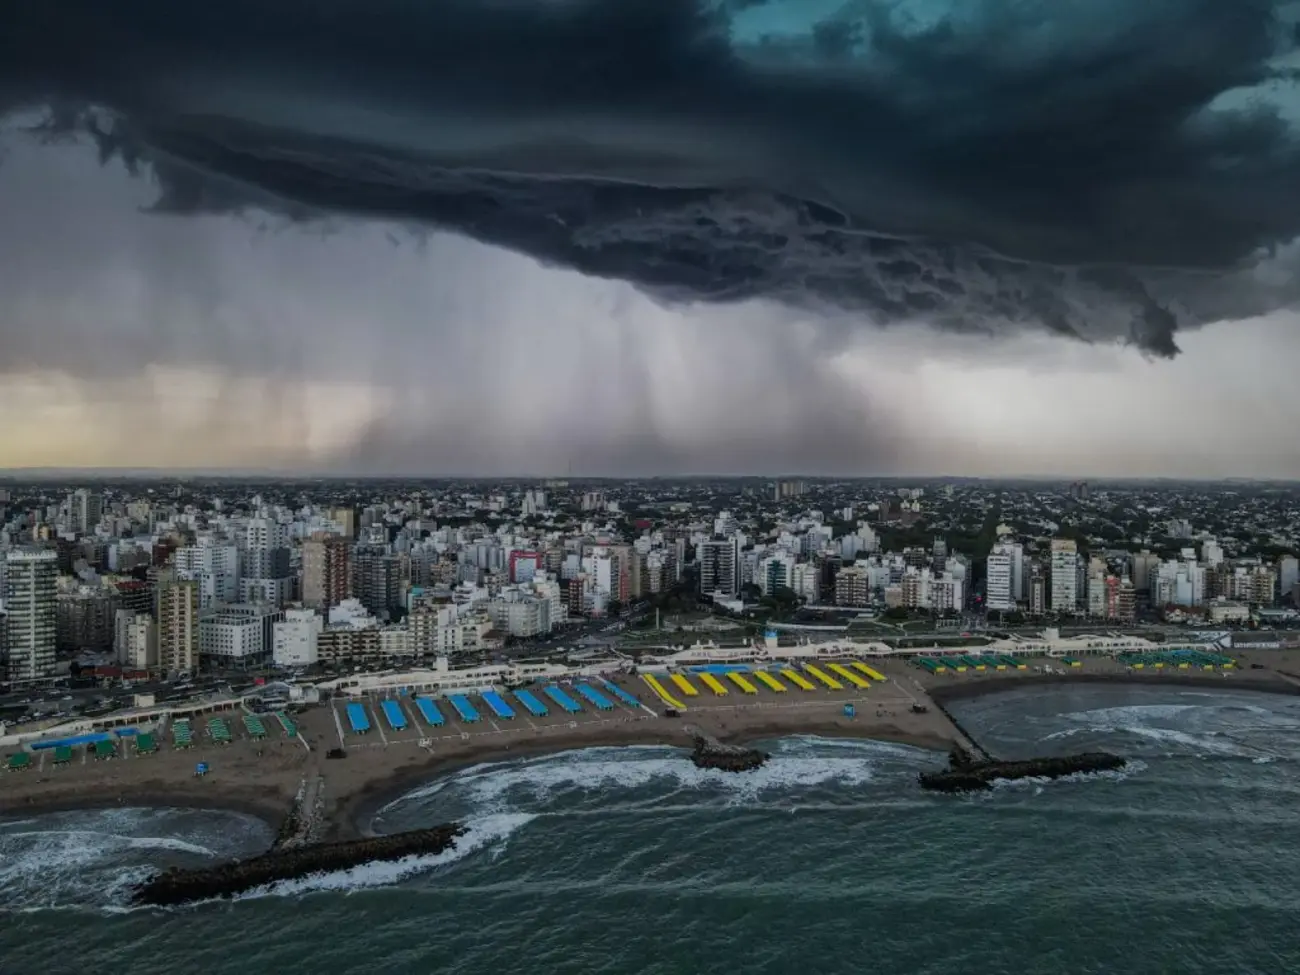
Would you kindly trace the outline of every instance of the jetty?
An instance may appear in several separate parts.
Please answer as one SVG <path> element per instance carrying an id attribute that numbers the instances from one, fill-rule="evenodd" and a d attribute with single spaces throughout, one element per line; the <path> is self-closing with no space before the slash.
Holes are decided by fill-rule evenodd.
<path id="1" fill-rule="evenodd" d="M 1093 752 L 1057 757 L 1048 757 L 1014 761 L 978 760 L 960 746 L 954 746 L 949 758 L 949 767 L 944 771 L 919 774 L 920 787 L 928 790 L 951 793 L 988 790 L 995 781 L 1034 778 L 1054 779 L 1072 775 L 1120 769 L 1127 764 L 1123 757 L 1104 752 Z"/>
<path id="2" fill-rule="evenodd" d="M 693 744 L 691 758 L 696 767 L 738 772 L 754 770 L 766 763 L 770 756 L 761 750 L 726 744 L 694 727 L 687 727 L 687 732 L 692 736 Z"/>
<path id="3" fill-rule="evenodd" d="M 371 862 L 390 861 L 412 856 L 437 854 L 454 847 L 456 839 L 467 830 L 461 823 L 452 823 L 428 829 L 342 842 L 280 847 L 260 856 L 245 860 L 236 860 L 210 867 L 169 869 L 139 884 L 133 892 L 133 904 L 144 906 L 172 906 L 215 898 L 227 897 L 269 884 L 352 867 Z"/>

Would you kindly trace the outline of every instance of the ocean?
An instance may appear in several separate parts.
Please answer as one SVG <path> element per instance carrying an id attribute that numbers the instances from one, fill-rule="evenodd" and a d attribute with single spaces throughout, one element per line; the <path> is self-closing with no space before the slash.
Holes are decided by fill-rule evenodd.
<path id="1" fill-rule="evenodd" d="M 954 798 L 921 793 L 915 775 L 942 762 L 935 752 L 871 741 L 795 737 L 767 743 L 774 760 L 754 774 L 703 773 L 667 747 L 597 748 L 472 767 L 430 783 L 385 808 L 376 825 L 395 831 L 463 817 L 471 828 L 457 850 L 423 860 L 371 865 L 251 893 L 236 900 L 165 911 L 126 908 L 127 886 L 156 866 L 251 852 L 269 843 L 269 828 L 240 814 L 119 809 L 0 820 L 0 973 L 275 973 L 557 973 L 666 975 L 816 973 L 1008 975 L 1082 973 L 1282 973 L 1300 970 L 1300 698 L 1208 689 L 1082 685 L 1015 690 L 955 703 L 952 710 L 993 752 L 1008 757 L 1105 747 L 1133 758 L 1127 770 L 1090 778 L 1009 783 L 984 794 Z"/>

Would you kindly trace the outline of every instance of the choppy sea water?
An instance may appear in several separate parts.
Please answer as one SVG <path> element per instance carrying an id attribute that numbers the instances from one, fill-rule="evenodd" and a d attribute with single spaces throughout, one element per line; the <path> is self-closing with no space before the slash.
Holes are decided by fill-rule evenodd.
<path id="1" fill-rule="evenodd" d="M 1075 780 L 1010 783 L 984 795 L 956 798 L 922 794 L 914 776 L 942 761 L 935 753 L 885 743 L 796 737 L 769 743 L 775 760 L 752 776 L 700 772 L 666 748 L 594 749 L 468 768 L 418 789 L 381 812 L 377 826 L 394 831 L 463 817 L 472 830 L 456 850 L 439 856 L 357 868 L 178 911 L 132 910 L 124 906 L 127 886 L 154 867 L 252 851 L 270 841 L 267 827 L 242 816 L 174 810 L 112 810 L 0 820 L 0 972 L 269 973 L 326 972 L 571 973 L 961 973 L 967 975 L 1050 973 L 1282 973 L 1300 970 L 1300 699 L 1197 689 L 1090 686 L 1010 691 L 953 706 L 990 749 L 1007 757 L 1105 747 L 1135 759 L 1125 771 Z"/>

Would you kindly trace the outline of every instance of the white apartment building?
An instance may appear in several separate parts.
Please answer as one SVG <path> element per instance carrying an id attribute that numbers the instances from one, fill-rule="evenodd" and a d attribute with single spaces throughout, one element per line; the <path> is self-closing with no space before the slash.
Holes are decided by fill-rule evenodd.
<path id="1" fill-rule="evenodd" d="M 207 610 L 222 604 L 235 603 L 239 601 L 240 557 L 238 548 L 233 545 L 220 545 L 207 540 L 202 544 L 177 549 L 174 554 L 177 573 L 180 578 L 197 582 L 200 610 Z"/>
<path id="2" fill-rule="evenodd" d="M 790 588 L 801 598 L 809 603 L 816 603 L 819 598 L 819 573 L 817 567 L 811 564 L 803 563 L 794 565 L 790 575 Z"/>
<path id="3" fill-rule="evenodd" d="M 312 609 L 287 609 L 284 614 L 285 618 L 273 625 L 273 647 L 272 654 L 274 665 L 281 667 L 307 667 L 316 664 L 318 657 L 318 637 L 324 626 L 323 618 Z"/>
<path id="4" fill-rule="evenodd" d="M 549 633 L 552 628 L 550 613 L 551 604 L 549 600 L 514 590 L 506 590 L 499 599 L 490 600 L 486 605 L 487 614 L 495 627 L 508 633 L 512 636 L 527 638 Z"/>
<path id="5" fill-rule="evenodd" d="M 1167 561 L 1159 563 L 1149 576 L 1150 597 L 1152 605 L 1156 607 L 1171 605 L 1190 607 L 1202 605 L 1205 599 L 1205 568 L 1192 558 L 1179 561 Z"/>
<path id="6" fill-rule="evenodd" d="M 240 603 L 266 603 L 277 606 L 282 606 L 291 600 L 293 593 L 293 579 L 286 577 L 284 578 L 245 578 L 240 580 L 239 599 Z"/>
<path id="7" fill-rule="evenodd" d="M 1050 564 L 1050 608 L 1053 612 L 1072 614 L 1076 612 L 1078 597 L 1078 555 L 1076 542 L 1068 539 L 1055 539 L 1051 541 Z"/>
<path id="8" fill-rule="evenodd" d="M 1008 611 L 1016 608 L 1018 593 L 1014 584 L 1014 556 L 1010 545 L 999 544 L 994 546 L 987 559 L 986 599 L 985 603 L 988 610 Z"/>
<path id="9" fill-rule="evenodd" d="M 229 615 L 222 613 L 200 618 L 198 629 L 199 654 L 204 661 L 224 667 L 233 666 L 243 666 L 261 661 L 264 655 L 264 644 L 261 623 L 253 617 Z"/>
<path id="10" fill-rule="evenodd" d="M 158 625 L 148 613 L 132 614 L 122 627 L 122 644 L 118 652 L 118 659 L 123 668 L 131 670 L 156 670 L 159 662 Z"/>

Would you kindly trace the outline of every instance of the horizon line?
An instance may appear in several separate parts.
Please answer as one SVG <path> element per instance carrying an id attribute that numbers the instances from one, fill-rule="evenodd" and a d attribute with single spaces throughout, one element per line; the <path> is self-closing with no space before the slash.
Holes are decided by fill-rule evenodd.
<path id="1" fill-rule="evenodd" d="M 991 475 L 902 473 L 894 474 L 784 472 L 780 473 L 691 472 L 628 475 L 569 472 L 561 474 L 519 473 L 508 474 L 360 473 L 260 468 L 146 467 L 20 467 L 0 469 L 0 480 L 65 478 L 70 477 L 110 477 L 145 480 L 202 477 L 233 480 L 243 478 L 334 481 L 383 481 L 406 480 L 457 481 L 557 481 L 734 480 L 901 481 L 1035 482 L 1058 481 L 1102 483 L 1164 481 L 1191 483 L 1300 483 L 1297 477 L 1254 475 L 1236 475 L 1213 477 L 1160 474 L 1106 475 L 1071 473 L 1023 473 Z"/>

